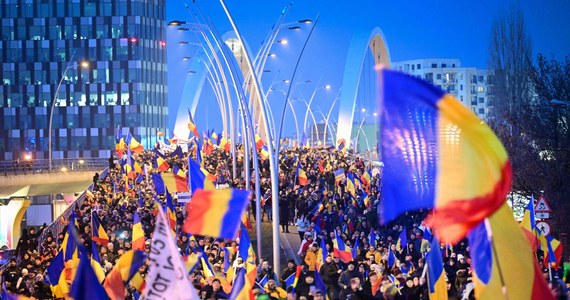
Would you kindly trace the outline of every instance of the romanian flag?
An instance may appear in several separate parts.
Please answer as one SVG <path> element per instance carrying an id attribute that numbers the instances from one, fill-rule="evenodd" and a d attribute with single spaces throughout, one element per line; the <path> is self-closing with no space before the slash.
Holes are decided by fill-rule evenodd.
<path id="1" fill-rule="evenodd" d="M 192 134 L 193 132 L 194 137 L 197 139 L 199 138 L 199 134 L 197 128 L 197 127 L 193 119 L 189 108 L 188 110 L 188 129 L 189 129 Z"/>
<path id="2" fill-rule="evenodd" d="M 339 257 L 342 262 L 348 263 L 353 260 L 352 253 L 352 251 L 350 247 L 346 246 L 343 240 L 338 234 L 339 233 L 335 232 L 335 239 L 333 239 L 333 248 L 334 252 L 333 252 L 335 257 Z"/>
<path id="3" fill-rule="evenodd" d="M 144 251 L 145 249 L 145 237 L 141 222 L 141 221 L 137 212 L 134 212 L 133 217 L 132 239 L 132 249 L 135 250 L 140 250 Z"/>
<path id="4" fill-rule="evenodd" d="M 170 168 L 169 164 L 165 161 L 165 159 L 159 156 L 153 161 L 153 166 L 154 168 L 160 170 L 158 171 L 164 172 Z"/>
<path id="5" fill-rule="evenodd" d="M 227 153 L 229 153 L 231 149 L 231 145 L 229 140 L 227 138 L 223 137 L 222 137 L 220 141 L 220 143 L 219 147 L 225 151 Z"/>
<path id="6" fill-rule="evenodd" d="M 356 190 L 354 181 L 354 177 L 352 173 L 348 173 L 346 183 L 346 190 L 351 193 L 350 194 L 354 196 L 356 194 Z"/>
<path id="7" fill-rule="evenodd" d="M 71 298 L 76 299 L 108 299 L 105 289 L 101 285 L 101 281 L 96 273 L 91 266 L 89 261 L 86 257 L 85 249 L 82 249 L 83 256 L 79 263 L 77 271 L 81 275 L 76 277 L 73 283 L 70 294 Z"/>
<path id="8" fill-rule="evenodd" d="M 144 264 L 147 256 L 143 251 L 135 250 L 127 250 L 118 260 L 113 268 L 106 277 L 104 283 L 104 288 L 111 299 L 125 299 L 125 284 L 129 282 L 134 275 L 138 273 L 138 269 Z"/>
<path id="9" fill-rule="evenodd" d="M 339 152 L 340 151 L 344 153 L 346 152 L 346 141 L 343 137 L 342 139 L 339 139 L 337 143 L 338 144 L 337 148 Z"/>
<path id="10" fill-rule="evenodd" d="M 191 201 L 187 206 L 186 220 L 182 229 L 186 232 L 198 235 L 209 236 L 220 238 L 234 239 L 241 222 L 241 217 L 248 204 L 248 199 L 249 191 L 233 189 L 225 189 L 223 190 L 212 190 L 208 191 L 200 190 L 196 190 L 193 194 Z"/>
<path id="11" fill-rule="evenodd" d="M 529 203 L 528 203 L 522 220 L 520 224 L 519 224 L 533 249 L 533 252 L 536 252 L 540 246 L 545 246 L 546 244 L 546 239 L 536 227 L 535 213 L 534 206 L 535 205 L 533 196 L 531 196 Z M 542 247 L 543 251 L 546 247 Z"/>
<path id="12" fill-rule="evenodd" d="M 91 221 L 92 221 L 91 227 L 92 235 L 92 240 L 100 245 L 104 245 L 106 246 L 109 242 L 109 238 L 105 230 L 101 224 L 101 222 L 98 216 L 96 211 L 92 211 L 92 217 Z"/>
<path id="13" fill-rule="evenodd" d="M 503 146 L 489 127 L 456 99 L 430 84 L 414 77 L 398 72 L 382 70 L 384 99 L 381 104 L 383 110 L 381 123 L 382 157 L 385 165 L 383 186 L 384 200 L 382 207 L 378 208 L 382 223 L 387 223 L 406 211 L 421 209 L 434 209 L 433 214 L 426 220 L 429 226 L 436 229 L 440 240 L 450 243 L 458 242 L 468 231 L 494 212 L 504 203 L 505 196 L 510 190 L 512 178 L 511 164 Z"/>
<path id="14" fill-rule="evenodd" d="M 335 181 L 337 184 L 346 178 L 344 170 L 344 168 L 343 168 L 336 170 L 334 173 L 335 177 Z"/>
<path id="15" fill-rule="evenodd" d="M 161 173 L 157 174 L 152 174 L 151 177 L 153 181 L 155 186 L 155 190 L 157 194 L 164 194 L 167 187 L 169 191 L 178 193 L 179 192 L 188 192 L 188 184 L 186 178 L 177 175 L 172 173 Z"/>
<path id="16" fill-rule="evenodd" d="M 504 299 L 503 288 L 510 299 L 554 299 L 528 242 L 517 225 L 510 209 L 505 202 L 502 207 L 486 220 L 482 222 L 471 231 L 468 236 L 470 248 L 472 266 L 474 271 L 475 295 L 477 299 Z"/>
<path id="17" fill-rule="evenodd" d="M 219 144 L 218 134 L 214 131 L 216 130 L 212 129 L 212 134 L 211 132 L 210 138 L 214 141 L 215 141 L 217 147 Z"/>
<path id="18" fill-rule="evenodd" d="M 301 139 L 301 147 L 305 148 L 309 148 L 310 145 L 309 144 L 307 136 L 305 132 L 304 131 Z"/>
<path id="19" fill-rule="evenodd" d="M 116 141 L 115 150 L 118 156 L 120 157 L 123 155 L 125 148 L 125 142 L 122 136 L 122 131 L 119 125 L 117 126 Z"/>
<path id="20" fill-rule="evenodd" d="M 428 277 L 429 297 L 430 300 L 447 300 L 448 298 L 446 281 L 446 277 L 443 266 L 443 261 L 441 255 L 439 242 L 438 242 L 437 238 L 433 238 L 430 251 L 426 254 L 426 261 Z"/>
<path id="21" fill-rule="evenodd" d="M 260 136 L 257 134 L 255 134 L 255 137 L 256 149 L 259 150 L 264 146 L 264 143 Z"/>
<path id="22" fill-rule="evenodd" d="M 563 248 L 561 242 L 549 235 L 546 235 L 546 245 L 542 248 L 545 249 L 544 264 L 545 266 L 550 264 L 554 269 L 558 270 L 562 257 L 562 252 Z"/>
<path id="23" fill-rule="evenodd" d="M 64 264 L 63 251 L 59 251 L 58 253 L 50 263 L 46 270 L 47 270 L 47 278 L 52 292 L 55 297 L 59 298 L 63 298 L 65 294 L 69 293 L 69 286 L 65 278 L 64 270 L 65 268 Z"/>
<path id="24" fill-rule="evenodd" d="M 171 195 L 170 194 L 167 189 L 166 194 L 166 213 L 168 218 L 167 219 L 169 223 L 169 226 L 174 234 L 172 235 L 175 236 L 177 219 L 176 218 L 175 206 L 174 206 Z"/>
<path id="25" fill-rule="evenodd" d="M 143 145 L 138 142 L 132 135 L 129 130 L 125 143 L 129 146 L 129 149 L 135 153 L 141 153 L 144 149 Z"/>
<path id="26" fill-rule="evenodd" d="M 241 268 L 238 272 L 232 288 L 231 294 L 229 295 L 229 299 L 242 300 L 251 300 L 255 299 L 253 292 L 253 287 L 249 279 L 247 278 L 245 269 Z"/>
<path id="27" fill-rule="evenodd" d="M 131 282 L 131 286 L 136 289 L 139 293 L 142 293 L 143 292 L 146 285 L 146 281 L 142 276 L 140 272 L 137 272 L 132 278 L 130 284 Z"/>
<path id="28" fill-rule="evenodd" d="M 395 248 L 401 251 L 405 249 L 406 249 L 408 243 L 407 236 L 407 231 L 405 227 L 404 227 L 399 237 L 398 241 Z"/>
<path id="29" fill-rule="evenodd" d="M 298 161 L 297 166 L 297 176 L 299 185 L 304 186 L 308 184 L 309 182 L 305 171 L 301 168 L 301 165 Z"/>
<path id="30" fill-rule="evenodd" d="M 190 174 L 189 178 L 190 186 L 192 193 L 193 193 L 199 189 L 208 190 L 214 190 L 216 189 L 214 185 L 211 180 L 206 175 L 200 167 L 198 163 L 189 158 L 189 174 Z"/>
<path id="31" fill-rule="evenodd" d="M 361 177 L 361 181 L 362 181 L 364 186 L 368 186 L 370 185 L 372 176 L 371 175 L 370 170 L 365 170 L 367 171 L 364 171 L 362 176 Z"/>
<path id="32" fill-rule="evenodd" d="M 104 278 L 105 278 L 105 274 L 101 265 L 101 260 L 95 243 L 92 243 L 92 248 L 91 261 L 90 259 L 91 266 L 97 277 L 99 281 L 99 283 L 103 282 Z"/>
<path id="33" fill-rule="evenodd" d="M 261 157 L 263 160 L 267 160 L 269 157 L 268 147 L 265 145 L 264 144 L 261 148 L 260 153 Z"/>
<path id="34" fill-rule="evenodd" d="M 296 269 L 295 276 L 293 281 L 291 285 L 293 287 L 292 292 L 293 293 L 298 283 L 302 272 L 303 266 L 297 266 Z"/>
<path id="35" fill-rule="evenodd" d="M 242 261 L 246 261 L 249 255 L 249 248 L 251 245 L 251 241 L 245 225 L 244 226 L 242 222 L 240 234 L 240 242 L 238 250 L 238 255 L 244 260 Z"/>

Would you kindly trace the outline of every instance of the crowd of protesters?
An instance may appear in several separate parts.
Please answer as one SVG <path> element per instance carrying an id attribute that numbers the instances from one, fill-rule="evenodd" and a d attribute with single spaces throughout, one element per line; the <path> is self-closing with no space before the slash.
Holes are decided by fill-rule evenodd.
<path id="1" fill-rule="evenodd" d="M 280 275 L 272 271 L 271 262 L 260 259 L 256 279 L 262 283 L 254 289 L 257 299 L 375 299 L 428 299 L 429 294 L 424 270 L 425 256 L 429 249 L 431 232 L 421 224 L 427 211 L 408 212 L 387 225 L 379 226 L 377 211 L 381 196 L 381 174 L 371 164 L 333 148 L 318 147 L 308 148 L 293 147 L 282 150 L 279 162 L 279 206 L 281 230 L 286 233 L 296 226 L 301 242 L 298 257 L 303 269 L 294 289 L 288 281 L 297 270 L 296 259 L 290 259 Z M 146 249 L 148 253 L 154 227 L 156 209 L 153 201 L 165 202 L 165 196 L 156 194 L 152 181 L 145 177 L 126 182 L 120 159 L 110 159 L 108 176 L 94 178 L 93 195 L 74 207 L 80 239 L 87 249 L 91 249 L 91 211 L 96 210 L 109 237 L 109 244 L 98 246 L 101 264 L 106 272 L 110 271 L 119 257 L 130 248 L 134 212 L 139 213 L 146 240 Z M 44 239 L 38 240 L 43 227 L 37 233 L 34 229 L 24 230 L 17 249 L 18 258 L 2 271 L 1 278 L 8 291 L 38 299 L 52 298 L 45 270 L 58 251 L 64 237 L 65 229 L 56 236 L 46 235 Z M 184 206 L 176 206 L 177 242 L 182 256 L 204 253 L 217 275 L 208 278 L 200 265 L 188 275 L 202 299 L 227 299 L 230 292 L 224 277 L 224 248 L 229 249 L 233 268 L 243 268 L 245 258 L 238 257 L 238 242 L 196 236 L 191 238 L 181 230 L 184 219 Z M 464 240 L 453 247 L 441 245 L 443 256 L 449 299 L 470 299 L 474 297 L 468 245 Z M 231 179 L 232 158 L 225 150 L 216 148 L 203 157 L 205 170 L 216 176 L 216 184 L 245 189 L 243 154 L 237 156 L 238 177 Z M 269 161 L 260 158 L 260 165 L 263 219 L 271 222 L 271 193 Z M 337 235 L 351 248 L 357 246 L 351 261 L 342 261 L 334 252 L 333 241 Z M 147 172 L 154 173 L 153 164 L 158 150 L 146 150 L 132 156 Z M 187 171 L 187 154 L 170 157 L 165 153 L 170 173 L 174 168 Z M 252 195 L 248 218 L 253 222 L 255 214 L 255 199 Z M 306 172 L 307 184 L 300 185 L 298 167 Z M 554 280 L 553 285 L 559 288 L 561 298 L 565 296 L 564 285 Z M 128 285 L 128 297 L 135 296 L 139 291 Z M 408 243 L 403 247 L 398 243 L 403 231 Z M 324 282 L 325 290 L 315 285 L 317 275 Z M 146 264 L 138 270 L 144 278 L 148 268 Z M 346 178 L 350 174 L 354 179 L 354 188 L 349 185 Z M 344 169 L 344 178 L 336 176 L 334 172 Z M 388 256 L 391 251 L 396 259 L 391 261 Z M 141 197 L 144 205 L 138 204 Z"/>

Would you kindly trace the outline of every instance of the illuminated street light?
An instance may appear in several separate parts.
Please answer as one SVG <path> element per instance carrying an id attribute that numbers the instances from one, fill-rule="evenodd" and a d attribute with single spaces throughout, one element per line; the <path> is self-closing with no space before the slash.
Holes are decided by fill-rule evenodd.
<path id="1" fill-rule="evenodd" d="M 70 68 L 78 66 L 77 62 L 72 63 L 72 60 L 76 53 L 77 49 L 76 49 L 71 56 L 69 60 L 65 69 L 62 74 L 57 87 L 54 94 L 54 98 L 52 100 L 48 125 L 48 161 L 49 171 L 52 172 L 52 153 L 53 147 L 52 138 L 53 116 L 56 101 L 58 97 L 60 88 L 67 73 Z M 86 60 L 79 63 L 79 67 L 85 68 L 89 68 L 89 64 Z"/>
<path id="2" fill-rule="evenodd" d="M 64 166 L 63 168 L 62 166 L 60 170 L 63 172 L 67 172 L 68 171 L 67 167 Z"/>
<path id="3" fill-rule="evenodd" d="M 283 40 L 279 40 L 276 42 L 284 45 L 288 44 L 288 40 L 284 39 Z"/>
<path id="4" fill-rule="evenodd" d="M 78 162 L 80 163 L 78 164 L 83 164 L 86 162 L 82 159 L 81 158 Z"/>
<path id="5" fill-rule="evenodd" d="M 185 21 L 175 20 L 173 20 L 168 23 L 168 26 L 170 26 L 174 27 L 179 26 L 183 24 L 187 24 L 186 23 Z"/>
<path id="6" fill-rule="evenodd" d="M 182 60 L 186 61 L 190 59 L 192 57 L 186 56 L 181 58 L 183 59 Z"/>
<path id="7" fill-rule="evenodd" d="M 302 20 L 297 21 L 300 23 L 308 24 L 312 23 L 312 20 L 308 19 L 304 19 Z"/>
<path id="8" fill-rule="evenodd" d="M 331 86 L 332 85 L 329 84 L 325 85 L 325 89 L 327 89 L 327 90 L 331 88 Z"/>
<path id="9" fill-rule="evenodd" d="M 270 57 L 275 58 L 276 56 L 276 54 L 275 53 L 271 53 L 267 55 Z"/>
<path id="10" fill-rule="evenodd" d="M 374 112 L 373 115 L 374 117 L 378 116 L 377 112 Z"/>
<path id="11" fill-rule="evenodd" d="M 30 154 L 26 154 L 24 157 L 24 160 L 29 161 L 33 158 L 32 157 Z"/>
<path id="12" fill-rule="evenodd" d="M 362 108 L 361 111 L 363 113 L 367 112 L 366 111 L 366 108 Z"/>

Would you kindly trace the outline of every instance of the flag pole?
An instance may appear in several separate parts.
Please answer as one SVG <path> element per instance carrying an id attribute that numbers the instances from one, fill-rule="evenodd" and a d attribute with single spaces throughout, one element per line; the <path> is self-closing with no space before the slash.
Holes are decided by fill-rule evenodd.
<path id="1" fill-rule="evenodd" d="M 503 295 L 506 300 L 509 300 L 509 298 L 502 270 L 500 263 L 498 259 L 498 254 L 494 241 L 493 237 L 490 223 L 488 218 L 487 217 L 484 221 L 487 232 L 488 238 L 491 245 L 493 259 L 497 265 L 497 267 L 501 284 L 502 288 L 501 288 Z"/>

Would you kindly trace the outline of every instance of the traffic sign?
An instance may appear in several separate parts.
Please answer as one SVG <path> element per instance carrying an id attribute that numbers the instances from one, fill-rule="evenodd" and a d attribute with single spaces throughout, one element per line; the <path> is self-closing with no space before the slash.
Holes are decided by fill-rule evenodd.
<path id="1" fill-rule="evenodd" d="M 549 219 L 550 217 L 550 213 L 545 213 L 541 212 L 539 213 L 535 213 L 536 220 L 537 219 Z"/>
<path id="2" fill-rule="evenodd" d="M 546 236 L 547 235 L 550 233 L 551 229 L 550 225 L 545 221 L 541 221 L 536 223 L 536 227 L 542 235 Z"/>
<path id="3" fill-rule="evenodd" d="M 541 195 L 536 205 L 535 206 L 535 212 L 544 212 L 548 213 L 552 212 L 552 210 L 549 205 L 545 199 L 543 195 Z"/>

